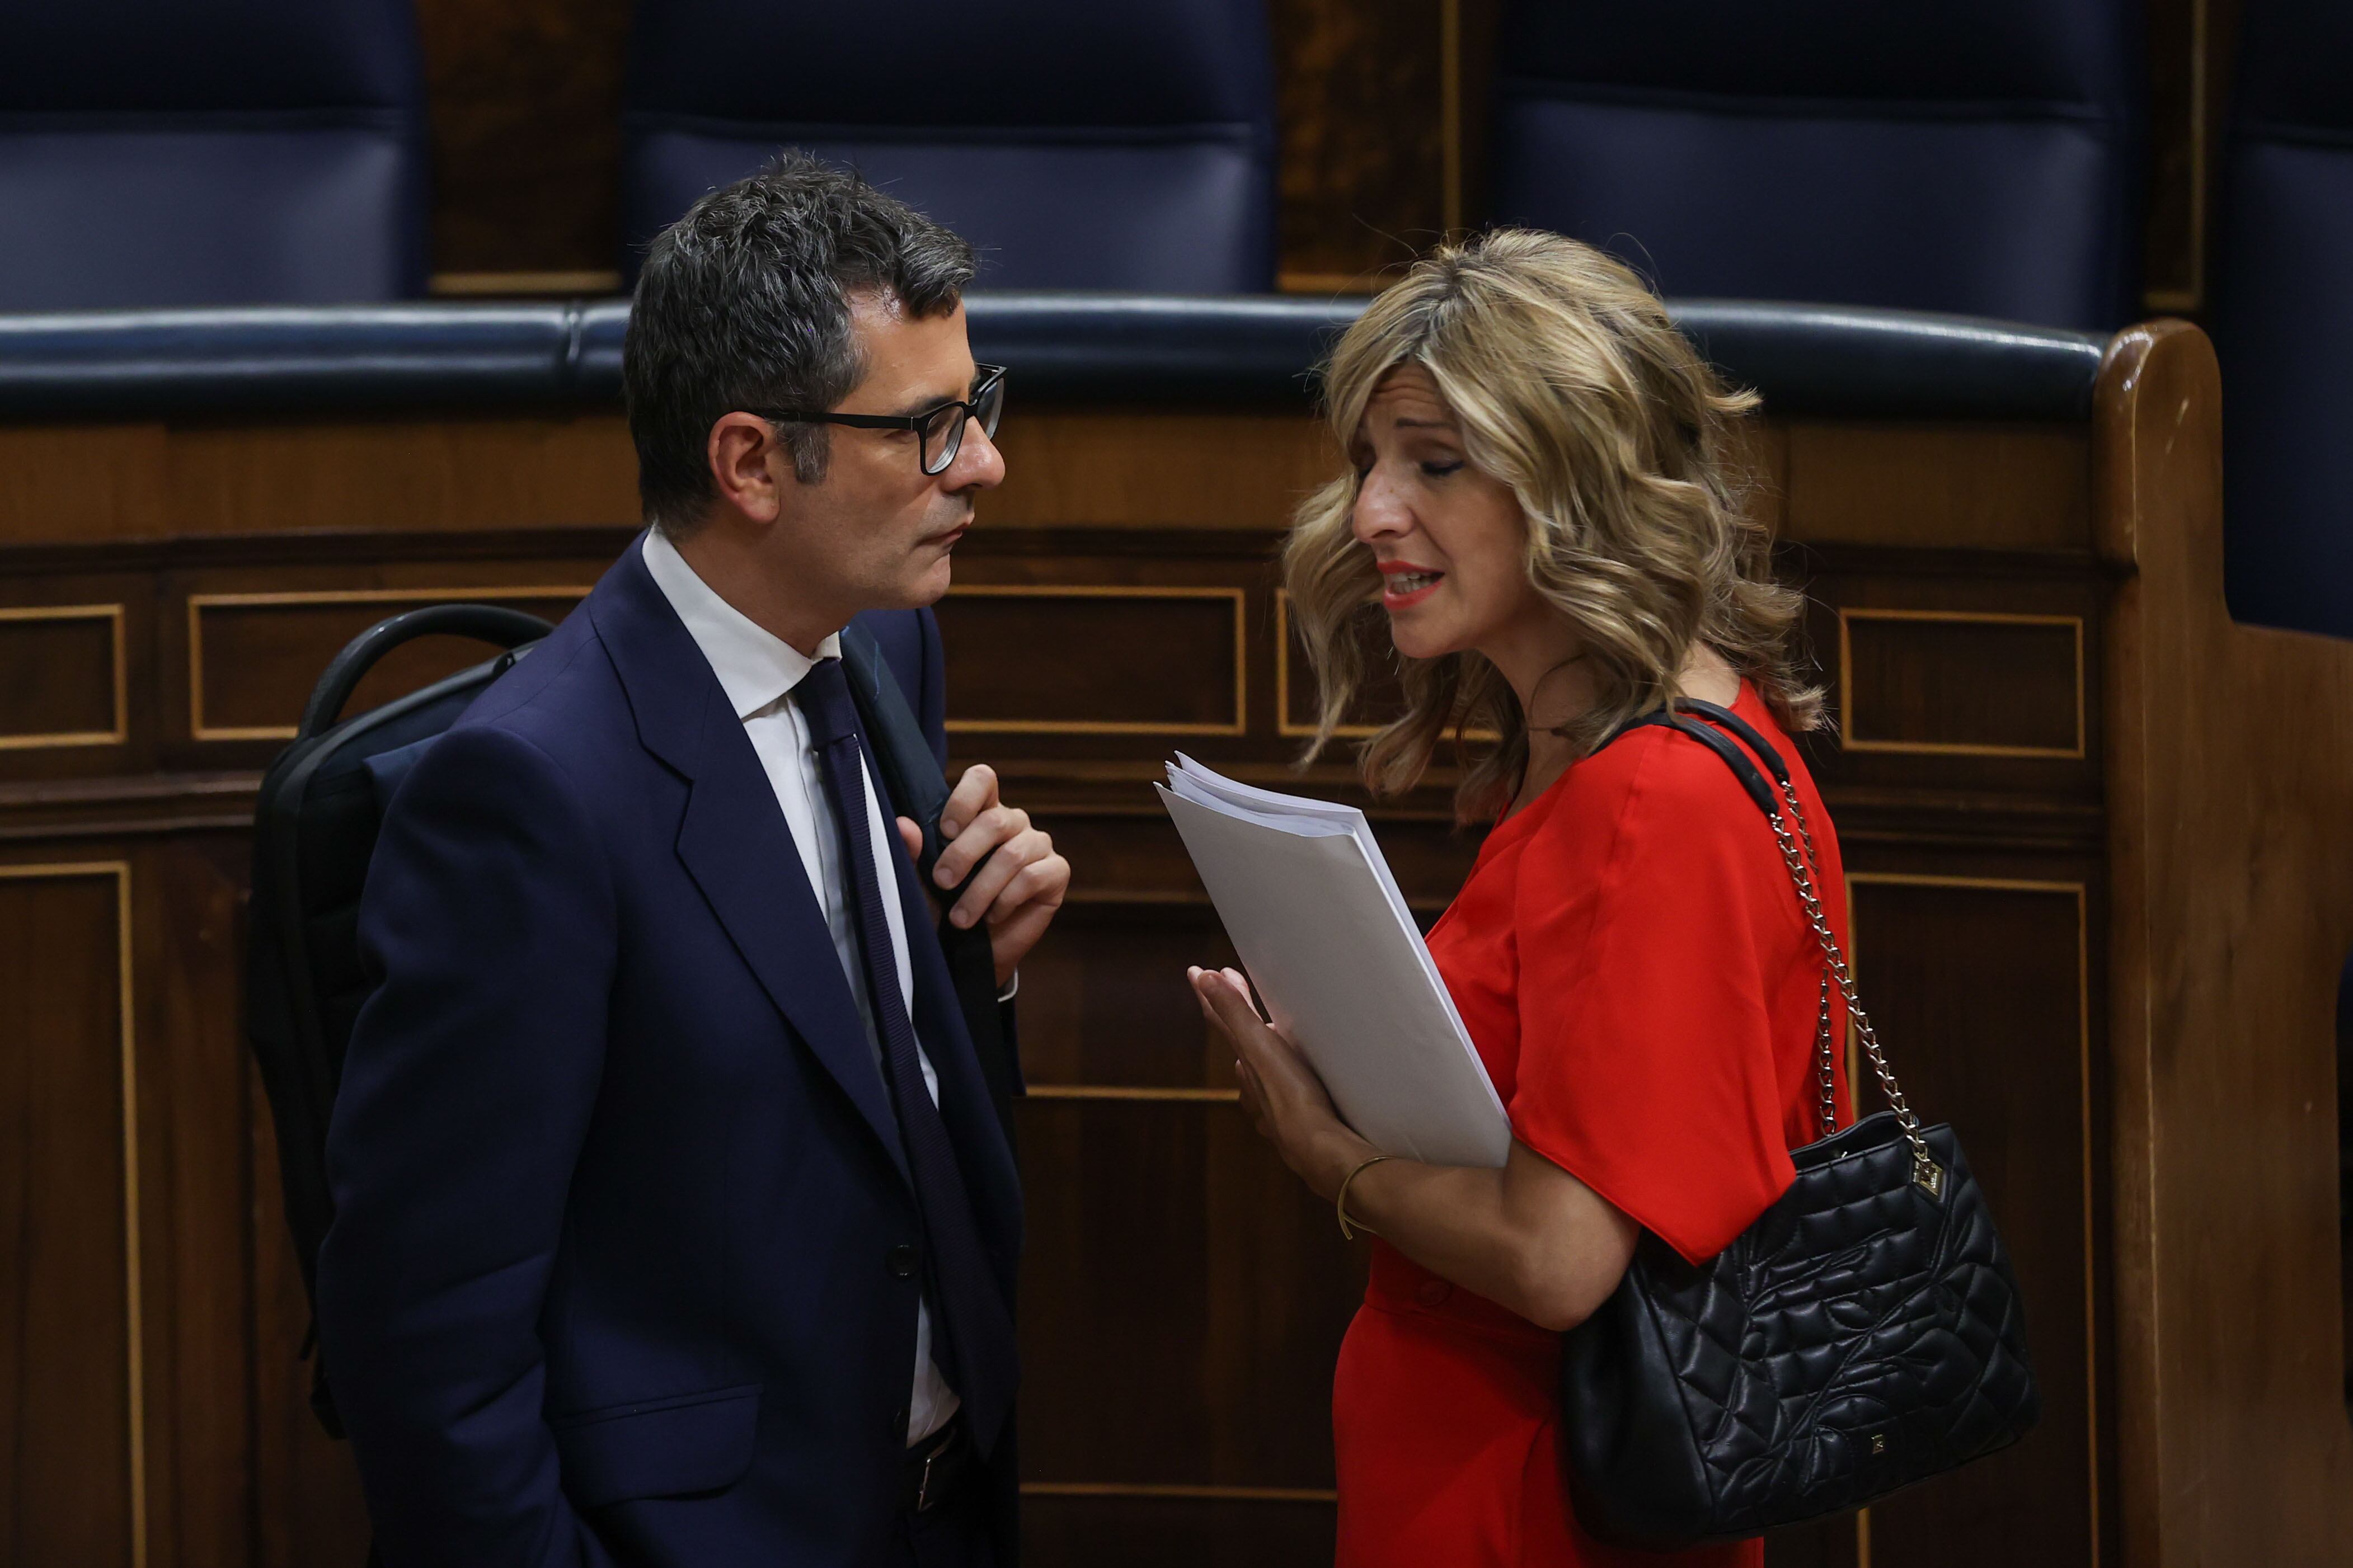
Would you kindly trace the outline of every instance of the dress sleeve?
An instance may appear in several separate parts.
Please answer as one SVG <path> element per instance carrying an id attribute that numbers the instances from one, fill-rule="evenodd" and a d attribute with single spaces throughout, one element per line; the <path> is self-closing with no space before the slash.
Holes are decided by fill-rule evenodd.
<path id="1" fill-rule="evenodd" d="M 1662 731 L 1624 741 L 1620 789 L 1577 813 L 1558 812 L 1528 844 L 1517 891 L 1521 1053 L 1511 1116 L 1518 1139 L 1580 1180 L 1694 1263 L 1716 1255 L 1771 1205 L 1792 1181 L 1771 1025 L 1772 964 L 1788 963 L 1788 934 L 1798 919 L 1793 894 L 1761 815 L 1715 756 Z"/>

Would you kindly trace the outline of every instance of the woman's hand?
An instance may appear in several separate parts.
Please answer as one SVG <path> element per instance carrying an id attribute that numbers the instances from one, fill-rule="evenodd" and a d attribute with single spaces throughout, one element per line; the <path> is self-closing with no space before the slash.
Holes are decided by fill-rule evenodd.
<path id="1" fill-rule="evenodd" d="M 1321 1198 L 1333 1201 L 1343 1180 L 1359 1163 L 1380 1152 L 1342 1122 L 1323 1083 L 1294 1047 L 1259 1016 L 1242 976 L 1232 970 L 1211 971 L 1193 966 L 1187 973 L 1207 1018 L 1233 1046 L 1243 1108 L 1286 1163 Z"/>

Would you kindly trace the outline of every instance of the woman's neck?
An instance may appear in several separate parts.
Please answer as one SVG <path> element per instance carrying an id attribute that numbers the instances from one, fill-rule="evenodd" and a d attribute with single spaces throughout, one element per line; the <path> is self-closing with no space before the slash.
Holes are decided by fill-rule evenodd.
<path id="1" fill-rule="evenodd" d="M 1513 689 L 1527 730 L 1528 760 L 1508 813 L 1514 812 L 1542 795 L 1575 760 L 1572 743 L 1556 732 L 1588 713 L 1599 700 L 1599 689 L 1577 639 L 1562 630 L 1550 637 L 1528 637 L 1499 642 L 1493 649 L 1480 649 Z M 1676 695 L 1729 708 L 1738 700 L 1739 675 L 1712 646 L 1694 644 L 1675 682 Z"/>

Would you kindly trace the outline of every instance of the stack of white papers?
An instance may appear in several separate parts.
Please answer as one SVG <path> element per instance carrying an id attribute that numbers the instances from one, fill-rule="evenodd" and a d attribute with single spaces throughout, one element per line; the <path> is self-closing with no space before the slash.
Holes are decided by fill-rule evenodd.
<path id="1" fill-rule="evenodd" d="M 1224 778 L 1180 753 L 1159 791 L 1272 1024 L 1303 1051 L 1351 1128 L 1385 1152 L 1434 1163 L 1495 1168 L 1504 1164 L 1511 1137 L 1507 1117 L 1361 810 L 1260 789 Z"/>

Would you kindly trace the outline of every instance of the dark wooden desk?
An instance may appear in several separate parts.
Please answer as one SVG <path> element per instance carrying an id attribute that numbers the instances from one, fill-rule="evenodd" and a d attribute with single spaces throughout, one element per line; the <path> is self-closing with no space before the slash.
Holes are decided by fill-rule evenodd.
<path id="1" fill-rule="evenodd" d="M 2353 914 L 2353 649 L 2229 626 L 2221 603 L 2216 384 L 2203 338 L 2161 324 L 2111 346 L 2090 420 L 1789 416 L 1757 431 L 1758 491 L 1816 605 L 1812 633 L 1841 725 L 1811 749 L 1849 853 L 1862 976 L 1918 1107 L 1958 1125 L 2009 1235 L 2029 1297 L 2047 1415 L 2020 1447 L 1870 1511 L 1775 1542 L 1777 1564 L 2337 1563 L 2353 1525 L 2335 1222 L 2334 990 Z M 1 1518 L 28 1563 L 355 1563 L 365 1531 L 346 1456 L 309 1418 L 301 1294 L 280 1233 L 268 1120 L 238 1034 L 239 942 L 251 791 L 320 667 L 350 633 L 404 605 L 467 596 L 560 614 L 628 540 L 636 515 L 629 450 L 617 418 L 598 413 L 30 424 L 0 429 L 0 1203 L 14 1266 L 0 1277 Z M 957 756 L 998 764 L 1078 868 L 1071 910 L 1025 973 L 1029 1521 L 1034 1563 L 1301 1564 L 1329 1557 L 1329 1365 L 1360 1285 L 1362 1261 L 1230 1110 L 1231 1081 L 1182 991 L 1182 965 L 1225 953 L 1215 919 L 1145 783 L 1173 747 L 1248 777 L 1282 783 L 1307 709 L 1268 559 L 1290 505 L 1335 458 L 1302 414 L 1062 405 L 1008 418 L 1011 482 L 987 501 L 944 606 Z M 1409 898 L 1440 908 L 1473 847 L 1446 822 L 1442 782 L 1376 815 Z M 464 650 L 412 647 L 375 694 L 455 666 Z M 1343 766 L 1307 782 L 1347 794 Z"/>

